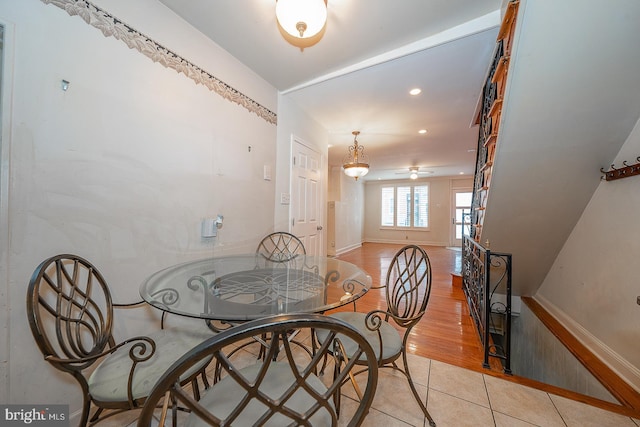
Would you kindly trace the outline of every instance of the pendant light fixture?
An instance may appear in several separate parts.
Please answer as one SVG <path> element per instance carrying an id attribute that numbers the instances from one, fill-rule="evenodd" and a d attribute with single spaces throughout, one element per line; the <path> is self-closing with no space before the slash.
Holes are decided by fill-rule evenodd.
<path id="1" fill-rule="evenodd" d="M 327 5 L 326 0 L 276 0 L 276 16 L 279 29 L 284 38 L 290 43 L 298 47 L 302 50 L 316 43 L 322 38 L 326 24 L 327 18 Z"/>
<path id="2" fill-rule="evenodd" d="M 368 157 L 364 153 L 364 147 L 358 144 L 357 138 L 360 133 L 359 131 L 353 131 L 354 139 L 353 145 L 349 147 L 348 152 L 343 161 L 343 166 L 344 172 L 347 176 L 355 178 L 355 180 L 366 175 L 369 170 Z"/>

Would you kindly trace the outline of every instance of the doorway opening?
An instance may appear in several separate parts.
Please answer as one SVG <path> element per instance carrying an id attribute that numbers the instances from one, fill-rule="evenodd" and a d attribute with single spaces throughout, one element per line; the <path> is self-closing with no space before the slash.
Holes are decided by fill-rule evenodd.
<path id="1" fill-rule="evenodd" d="M 469 236 L 471 228 L 471 213 L 472 193 L 471 189 L 454 189 L 452 192 L 452 225 L 451 246 L 456 247 L 461 247 L 463 234 Z"/>

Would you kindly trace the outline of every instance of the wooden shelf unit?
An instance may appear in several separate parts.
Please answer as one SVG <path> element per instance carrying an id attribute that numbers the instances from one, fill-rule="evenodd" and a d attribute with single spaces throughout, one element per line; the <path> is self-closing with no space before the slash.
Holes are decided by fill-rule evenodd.
<path id="1" fill-rule="evenodd" d="M 497 132 L 495 132 L 491 134 L 484 143 L 484 147 L 488 147 L 495 144 L 497 140 Z"/>
<path id="2" fill-rule="evenodd" d="M 505 54 L 510 55 L 511 51 L 512 41 L 515 31 L 515 27 L 517 15 L 517 12 L 519 4 L 519 0 L 512 0 L 508 5 L 500 27 L 498 35 L 496 40 L 502 40 L 506 41 L 505 46 Z"/>
<path id="3" fill-rule="evenodd" d="M 488 112 L 488 116 L 495 117 L 495 116 L 499 116 L 502 108 L 502 98 L 499 98 L 495 99 L 491 107 Z"/>

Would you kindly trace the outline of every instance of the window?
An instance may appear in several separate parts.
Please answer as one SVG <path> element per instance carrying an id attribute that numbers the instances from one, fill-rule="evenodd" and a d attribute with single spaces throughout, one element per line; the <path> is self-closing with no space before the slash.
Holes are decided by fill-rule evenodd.
<path id="1" fill-rule="evenodd" d="M 394 208 L 395 204 L 394 199 L 394 187 L 382 187 L 382 200 L 381 223 L 382 226 L 394 226 Z"/>
<path id="2" fill-rule="evenodd" d="M 381 226 L 386 227 L 409 228 L 428 228 L 429 224 L 428 218 L 429 208 L 429 186 L 426 184 L 413 186 L 409 185 L 385 186 L 381 188 Z"/>

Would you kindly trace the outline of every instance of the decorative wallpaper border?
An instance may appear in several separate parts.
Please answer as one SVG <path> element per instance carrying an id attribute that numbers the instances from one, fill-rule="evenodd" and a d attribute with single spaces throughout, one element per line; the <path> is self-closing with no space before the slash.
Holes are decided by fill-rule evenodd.
<path id="1" fill-rule="evenodd" d="M 138 51 L 154 61 L 185 75 L 197 84 L 201 84 L 222 97 L 241 106 L 272 124 L 277 124 L 277 115 L 268 109 L 189 61 L 168 49 L 86 0 L 40 0 L 46 4 L 52 4 L 64 10 L 71 16 L 78 15 L 88 24 L 102 31 L 104 37 L 113 37 L 123 42 L 130 48 Z"/>

